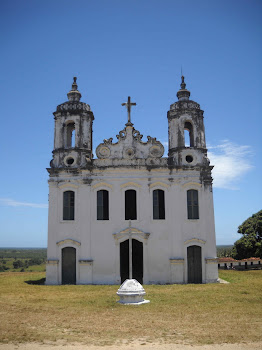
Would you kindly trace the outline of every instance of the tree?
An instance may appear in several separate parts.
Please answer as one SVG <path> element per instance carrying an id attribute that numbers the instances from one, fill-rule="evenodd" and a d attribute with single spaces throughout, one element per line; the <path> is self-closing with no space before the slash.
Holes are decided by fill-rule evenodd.
<path id="1" fill-rule="evenodd" d="M 234 243 L 233 252 L 232 256 L 236 259 L 241 259 L 253 257 L 258 257 L 262 258 L 262 209 L 258 213 L 254 214 L 242 223 L 238 228 L 238 233 L 244 235 L 238 240 Z"/>
<path id="2" fill-rule="evenodd" d="M 217 257 L 221 258 L 222 257 L 230 257 L 232 256 L 232 252 L 233 246 L 218 246 L 217 249 Z"/>
<path id="3" fill-rule="evenodd" d="M 17 260 L 13 262 L 13 265 L 14 269 L 19 269 L 17 268 L 23 267 L 23 262 L 21 260 Z"/>
<path id="4" fill-rule="evenodd" d="M 29 266 L 34 265 L 41 265 L 43 261 L 42 259 L 38 258 L 33 258 L 29 260 L 28 263 Z"/>

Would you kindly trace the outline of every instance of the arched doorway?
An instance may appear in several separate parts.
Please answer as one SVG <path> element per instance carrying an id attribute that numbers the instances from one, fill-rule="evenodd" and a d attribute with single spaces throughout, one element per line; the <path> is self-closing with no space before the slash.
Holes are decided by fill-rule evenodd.
<path id="1" fill-rule="evenodd" d="M 120 269 L 121 283 L 123 283 L 126 279 L 130 278 L 136 279 L 139 283 L 143 284 L 143 243 L 135 239 L 128 239 L 121 243 L 120 244 Z M 130 274 L 130 267 L 132 271 L 132 274 Z M 130 260 L 130 254 L 133 257 Z"/>
<path id="2" fill-rule="evenodd" d="M 201 248 L 200 246 L 192 245 L 194 246 L 189 246 L 187 249 L 187 257 L 188 277 L 188 283 L 202 283 L 202 263 Z"/>
<path id="3" fill-rule="evenodd" d="M 67 247 L 62 249 L 62 284 L 76 284 L 76 249 L 72 247 Z"/>

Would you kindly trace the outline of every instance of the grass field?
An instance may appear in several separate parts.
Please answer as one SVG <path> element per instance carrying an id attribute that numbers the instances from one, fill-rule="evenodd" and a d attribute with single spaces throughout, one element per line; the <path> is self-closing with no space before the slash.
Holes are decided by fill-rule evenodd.
<path id="1" fill-rule="evenodd" d="M 42 279 L 46 274 L 37 272 L 0 273 L 0 342 L 42 342 L 47 340 L 52 341 L 63 339 L 69 342 L 79 341 L 88 344 L 106 345 L 137 338 L 147 342 L 158 341 L 172 343 L 201 344 L 251 342 L 262 341 L 262 270 L 244 271 L 224 270 L 220 272 L 220 276 L 231 284 L 145 286 L 147 294 L 146 298 L 150 300 L 149 304 L 138 306 L 124 306 L 117 303 L 118 298 L 116 294 L 118 286 L 50 286 L 29 284 L 25 282 Z"/>

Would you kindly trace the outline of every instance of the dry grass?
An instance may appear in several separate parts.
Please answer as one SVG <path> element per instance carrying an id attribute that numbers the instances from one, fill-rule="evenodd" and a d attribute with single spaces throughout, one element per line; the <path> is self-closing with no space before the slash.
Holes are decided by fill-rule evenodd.
<path id="1" fill-rule="evenodd" d="M 229 280 L 231 284 L 146 286 L 147 298 L 152 302 L 138 307 L 118 305 L 116 293 L 118 286 L 49 286 L 26 284 L 26 280 L 37 280 L 44 277 L 44 273 L 0 273 L 0 342 L 31 342 L 56 341 L 61 339 L 71 342 L 76 341 L 91 344 L 110 344 L 127 340 L 140 339 L 147 342 L 156 341 L 193 344 L 230 343 L 261 341 L 262 327 L 262 270 L 258 271 L 221 271 L 221 278 Z"/>

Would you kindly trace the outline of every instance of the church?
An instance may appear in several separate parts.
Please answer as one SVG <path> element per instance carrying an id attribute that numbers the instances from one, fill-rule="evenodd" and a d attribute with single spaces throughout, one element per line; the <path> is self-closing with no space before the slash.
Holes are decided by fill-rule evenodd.
<path id="1" fill-rule="evenodd" d="M 81 96 L 75 78 L 68 94 L 68 101 L 58 105 L 54 115 L 54 144 L 53 157 L 48 168 L 49 178 L 49 197 L 48 242 L 46 273 L 46 284 L 54 285 L 63 284 L 120 284 L 129 278 L 134 278 L 142 284 L 209 283 L 217 282 L 218 277 L 213 202 L 211 167 L 207 154 L 203 112 L 199 104 L 190 99 L 190 94 L 182 75 L 180 88 L 177 94 L 177 101 L 173 103 L 167 113 L 168 125 L 168 156 L 164 158 L 164 146 L 154 137 L 148 136 L 146 142 L 142 140 L 143 136 L 134 126 L 131 120 L 131 109 L 134 105 L 129 96 L 126 103 L 122 104 L 128 113 L 128 121 L 116 137 L 118 141 L 114 143 L 112 137 L 104 140 L 96 148 L 96 158 L 93 154 L 92 139 L 94 115 L 89 105 L 81 101 Z"/>

